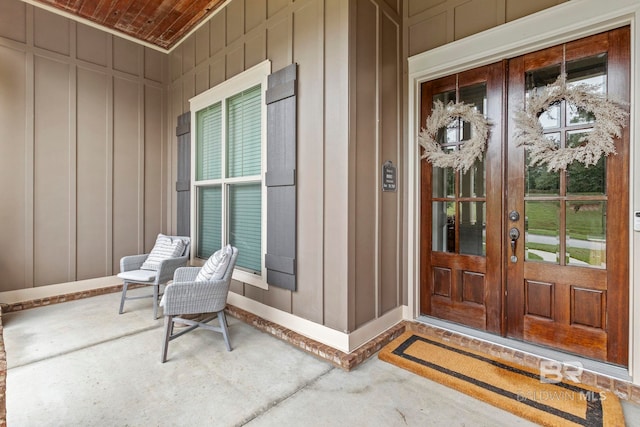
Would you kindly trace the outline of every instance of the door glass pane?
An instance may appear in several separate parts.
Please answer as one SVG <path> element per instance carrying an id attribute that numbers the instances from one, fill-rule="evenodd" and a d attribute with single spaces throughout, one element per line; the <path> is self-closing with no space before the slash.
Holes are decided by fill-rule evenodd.
<path id="1" fill-rule="evenodd" d="M 432 197 L 443 198 L 447 197 L 451 198 L 455 196 L 454 186 L 455 184 L 455 177 L 453 168 L 446 168 L 432 167 Z"/>
<path id="2" fill-rule="evenodd" d="M 525 88 L 527 99 L 533 91 L 542 89 L 546 86 L 555 82 L 560 73 L 560 64 L 554 64 L 554 65 L 526 72 L 525 75 Z M 539 116 L 539 120 L 544 130 L 560 127 L 561 122 L 560 111 L 560 103 L 556 103 L 548 107 L 546 111 Z"/>
<path id="3" fill-rule="evenodd" d="M 460 120 L 456 119 L 453 120 L 445 127 L 440 128 L 436 137 L 437 142 L 444 146 L 448 144 L 456 144 L 459 140 L 459 134 Z M 450 102 L 456 102 L 456 92 L 454 90 L 433 95 L 433 102 L 439 101 L 446 105 Z"/>
<path id="4" fill-rule="evenodd" d="M 214 252 L 222 247 L 222 234 L 221 230 L 222 224 L 222 207 L 221 186 L 214 186 L 212 187 L 200 187 L 197 192 L 198 196 L 198 240 L 197 257 L 205 259 L 209 258 Z"/>
<path id="5" fill-rule="evenodd" d="M 578 147 L 583 145 L 587 142 L 591 128 L 586 130 L 574 131 L 568 131 L 566 137 L 566 142 L 567 146 L 573 148 Z"/>
<path id="6" fill-rule="evenodd" d="M 460 254 L 477 255 L 482 256 L 486 255 L 486 235 L 485 231 L 486 205 L 484 202 L 460 202 L 459 210 L 460 218 L 460 230 L 459 234 L 460 238 Z"/>
<path id="7" fill-rule="evenodd" d="M 566 217 L 566 226 L 567 232 L 566 241 L 567 248 L 566 263 L 569 265 L 588 266 L 602 268 L 606 268 L 606 202 L 600 201 L 581 201 L 577 202 L 567 202 Z"/>
<path id="8" fill-rule="evenodd" d="M 560 127 L 560 103 L 554 103 L 549 106 L 545 111 L 541 113 L 539 117 L 539 121 L 542 126 L 544 130 L 551 129 L 555 129 Z"/>
<path id="9" fill-rule="evenodd" d="M 560 214 L 560 206 L 558 201 L 526 201 L 525 206 L 525 259 L 528 261 L 539 261 L 559 264 Z"/>
<path id="10" fill-rule="evenodd" d="M 561 69 L 561 64 L 554 64 L 549 66 L 525 72 L 525 90 L 528 94 L 531 90 L 544 87 L 555 82 L 560 73 Z"/>
<path id="11" fill-rule="evenodd" d="M 567 78 L 567 82 L 569 86 L 580 84 L 585 84 L 589 85 L 599 93 L 605 93 L 607 81 L 607 54 L 603 53 L 597 55 L 566 62 Z M 590 112 L 578 108 L 570 102 L 567 106 L 567 125 L 593 123 L 595 119 L 594 115 Z"/>
<path id="12" fill-rule="evenodd" d="M 474 105 L 477 111 L 485 115 L 487 101 L 486 90 L 486 83 L 482 83 L 459 88 L 460 96 L 459 100 L 464 103 Z M 469 140 L 473 135 L 471 134 L 472 130 L 470 123 L 464 122 L 462 127 L 463 132 L 461 140 Z"/>
<path id="13" fill-rule="evenodd" d="M 435 251 L 446 252 L 455 253 L 455 206 L 454 202 L 433 202 L 432 207 L 432 249 Z"/>
<path id="14" fill-rule="evenodd" d="M 485 154 L 481 158 L 477 159 L 473 166 L 465 173 L 460 173 L 460 197 L 485 197 Z"/>
<path id="15" fill-rule="evenodd" d="M 460 119 L 455 119 L 450 122 L 444 127 L 439 128 L 436 137 L 436 141 L 442 146 L 449 148 L 448 145 L 457 143 L 459 139 L 459 133 Z"/>
<path id="16" fill-rule="evenodd" d="M 460 186 L 459 193 L 461 197 L 483 197 L 485 194 L 485 173 L 484 156 L 477 160 L 471 169 L 464 174 L 460 173 Z M 460 101 L 465 103 L 474 105 L 477 111 L 483 114 L 486 112 L 487 104 L 487 96 L 486 83 L 482 83 L 460 88 Z M 464 122 L 462 130 L 463 131 L 462 140 L 464 141 L 469 140 L 472 136 L 472 129 L 470 123 Z"/>
<path id="17" fill-rule="evenodd" d="M 606 165 L 605 158 L 601 158 L 595 165 L 587 166 L 579 162 L 574 162 L 569 165 L 566 172 L 567 184 L 567 194 L 572 195 L 604 195 L 606 191 L 605 179 L 606 175 Z M 567 143 L 569 147 L 575 147 L 581 144 L 584 136 L 589 132 L 581 131 L 571 131 L 567 133 Z"/>
<path id="18" fill-rule="evenodd" d="M 530 166 L 530 156 L 529 152 L 525 150 L 525 192 L 526 196 L 539 196 L 560 195 L 560 176 L 559 172 L 548 172 L 546 164 L 538 164 L 534 166 Z M 547 134 L 548 137 L 558 138 L 557 139 L 558 146 L 559 144 L 560 133 Z"/>
<path id="19" fill-rule="evenodd" d="M 456 102 L 456 92 L 455 90 L 451 90 L 449 91 L 448 91 L 436 94 L 433 97 L 433 102 L 439 101 L 446 105 L 450 102 Z"/>
<path id="20" fill-rule="evenodd" d="M 606 195 L 605 179 L 606 175 L 606 162 L 603 157 L 595 165 L 587 167 L 577 161 L 569 165 L 567 171 L 567 194 L 572 195 Z"/>
<path id="21" fill-rule="evenodd" d="M 261 274 L 261 243 L 262 239 L 261 224 L 261 183 L 254 184 L 229 185 L 229 243 L 238 249 L 238 257 L 236 263 L 238 267 Z"/>

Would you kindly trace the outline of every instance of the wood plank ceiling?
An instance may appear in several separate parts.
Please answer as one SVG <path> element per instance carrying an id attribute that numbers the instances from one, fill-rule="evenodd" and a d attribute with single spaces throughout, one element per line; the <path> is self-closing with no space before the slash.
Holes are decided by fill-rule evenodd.
<path id="1" fill-rule="evenodd" d="M 101 27 L 105 27 L 167 50 L 173 46 L 194 27 L 223 4 L 225 0 L 36 0 L 35 3 L 41 3 L 93 22 Z"/>

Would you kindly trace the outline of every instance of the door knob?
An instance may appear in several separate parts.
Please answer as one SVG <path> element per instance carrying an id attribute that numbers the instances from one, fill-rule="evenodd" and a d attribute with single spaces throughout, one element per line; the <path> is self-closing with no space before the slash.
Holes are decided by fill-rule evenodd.
<path id="1" fill-rule="evenodd" d="M 509 231 L 509 235 L 511 242 L 511 246 L 512 254 L 511 258 L 510 258 L 513 263 L 517 262 L 516 249 L 517 240 L 519 239 L 520 235 L 519 229 L 515 228 L 517 227 L 512 227 Z"/>

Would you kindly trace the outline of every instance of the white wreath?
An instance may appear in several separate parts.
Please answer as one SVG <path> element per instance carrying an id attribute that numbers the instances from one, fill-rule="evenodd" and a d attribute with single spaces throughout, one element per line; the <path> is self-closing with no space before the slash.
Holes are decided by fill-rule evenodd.
<path id="1" fill-rule="evenodd" d="M 611 101 L 603 94 L 597 92 L 598 86 L 594 85 L 580 84 L 569 87 L 566 83 L 566 76 L 562 73 L 555 82 L 542 89 L 532 92 L 526 103 L 525 110 L 517 112 L 514 118 L 516 125 L 519 129 L 515 136 L 516 146 L 525 146 L 530 154 L 530 165 L 547 164 L 548 171 L 554 171 L 565 170 L 570 163 L 577 161 L 589 166 L 597 163 L 601 157 L 616 153 L 613 137 L 621 137 L 621 128 L 624 123 L 627 113 Z M 549 107 L 565 99 L 584 111 L 591 112 L 595 117 L 595 122 L 592 130 L 580 138 L 578 146 L 561 148 L 557 146 L 556 142 L 545 137 L 539 118 Z"/>
<path id="2" fill-rule="evenodd" d="M 470 169 L 478 158 L 482 156 L 485 149 L 489 130 L 489 122 L 477 109 L 473 104 L 466 104 L 462 102 L 456 103 L 451 102 L 445 106 L 442 102 L 436 100 L 431 115 L 427 118 L 426 126 L 420 133 L 418 139 L 419 144 L 423 149 L 422 159 L 426 159 L 437 167 L 444 168 L 451 167 L 464 173 Z M 445 127 L 458 118 L 471 124 L 471 138 L 463 143 L 460 150 L 449 152 L 443 152 L 441 144 L 436 140 L 439 129 Z"/>

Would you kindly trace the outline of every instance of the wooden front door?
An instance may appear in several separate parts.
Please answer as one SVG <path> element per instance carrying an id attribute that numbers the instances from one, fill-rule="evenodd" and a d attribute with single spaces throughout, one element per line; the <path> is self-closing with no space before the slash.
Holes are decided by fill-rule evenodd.
<path id="1" fill-rule="evenodd" d="M 587 167 L 574 161 L 564 172 L 548 172 L 545 165 L 530 167 L 526 150 L 514 146 L 512 137 L 509 146 L 507 210 L 519 212 L 521 217 L 515 221 L 508 220 L 505 229 L 515 228 L 521 231 L 521 237 L 516 243 L 516 262 L 507 261 L 507 299 L 508 336 L 549 346 L 622 365 L 627 365 L 628 349 L 628 266 L 629 134 L 627 125 L 622 138 L 616 141 L 616 154 L 602 159 L 594 166 Z M 629 28 L 623 28 L 516 58 L 509 62 L 509 117 L 513 117 L 516 108 L 522 108 L 526 94 L 555 81 L 560 73 L 566 74 L 568 84 L 584 83 L 599 86 L 611 99 L 629 101 Z M 584 135 L 592 131 L 595 118 L 564 101 L 548 109 L 539 117 L 546 137 L 555 141 L 561 147 L 577 146 Z M 511 120 L 508 134 L 513 136 L 515 129 Z"/>
<path id="2" fill-rule="evenodd" d="M 586 83 L 599 86 L 612 100 L 629 101 L 629 28 L 622 28 L 522 56 L 497 64 L 424 83 L 422 87 L 422 124 L 427 119 L 436 100 L 475 102 L 493 124 L 484 158 L 465 174 L 435 167 L 422 160 L 421 196 L 421 313 L 513 338 L 624 366 L 628 364 L 629 134 L 626 124 L 622 137 L 615 140 L 617 152 L 589 167 L 573 161 L 564 172 L 548 172 L 546 165 L 530 166 L 526 149 L 515 145 L 514 136 L 518 130 L 513 119 L 516 112 L 523 109 L 529 93 L 554 82 L 562 72 L 570 84 Z M 576 147 L 594 127 L 594 116 L 563 101 L 548 108 L 539 118 L 546 136 L 562 147 Z M 466 124 L 444 130 L 439 142 L 448 149 L 458 149 L 464 145 Z"/>
<path id="3" fill-rule="evenodd" d="M 462 102 L 473 105 L 492 121 L 488 144 L 483 157 L 466 173 L 457 172 L 450 168 L 433 167 L 426 160 L 422 160 L 421 195 L 421 312 L 425 314 L 497 333 L 501 332 L 502 289 L 501 234 L 503 170 L 502 127 L 505 69 L 505 63 L 498 63 L 422 84 L 421 105 L 422 124 L 430 114 L 434 102 Z M 439 134 L 439 141 L 447 151 L 460 150 L 469 138 L 471 129 L 468 123 L 456 121 Z"/>

